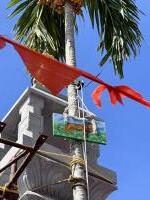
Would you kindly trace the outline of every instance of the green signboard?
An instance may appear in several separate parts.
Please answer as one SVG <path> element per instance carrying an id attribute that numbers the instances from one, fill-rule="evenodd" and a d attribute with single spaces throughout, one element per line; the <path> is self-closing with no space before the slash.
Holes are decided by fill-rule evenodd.
<path id="1" fill-rule="evenodd" d="M 53 135 L 55 136 L 64 137 L 69 139 L 84 140 L 84 129 L 86 133 L 86 140 L 89 142 L 102 144 L 106 144 L 106 137 L 105 122 L 101 120 L 96 119 L 96 120 L 85 119 L 81 118 L 75 117 L 70 116 L 64 117 L 64 115 L 56 113 L 53 113 Z"/>

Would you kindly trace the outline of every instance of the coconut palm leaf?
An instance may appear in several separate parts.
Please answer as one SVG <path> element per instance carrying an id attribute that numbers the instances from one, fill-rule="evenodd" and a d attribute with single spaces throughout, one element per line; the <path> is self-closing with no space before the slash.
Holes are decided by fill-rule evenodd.
<path id="1" fill-rule="evenodd" d="M 139 48 L 141 44 L 142 36 L 138 26 L 140 12 L 135 4 L 134 0 L 84 0 L 84 7 L 87 11 L 90 17 L 93 28 L 97 28 L 99 35 L 100 40 L 99 41 L 98 50 L 104 55 L 99 65 L 103 66 L 108 60 L 111 60 L 114 67 L 115 74 L 118 74 L 122 79 L 123 75 L 123 69 L 124 61 L 128 59 L 132 56 L 136 56 L 138 52 Z M 65 55 L 65 44 L 64 21 L 64 14 L 58 14 L 53 10 L 47 6 L 42 6 L 37 4 L 37 0 L 10 0 L 8 7 L 17 6 L 10 16 L 13 17 L 19 14 L 20 17 L 17 22 L 14 28 L 16 34 L 16 38 L 21 41 L 25 43 L 26 45 L 39 51 L 48 53 L 52 55 L 58 59 L 64 59 Z"/>
<path id="2" fill-rule="evenodd" d="M 64 21 L 64 16 L 58 14 L 53 10 L 46 6 L 42 6 L 37 4 L 37 0 L 24 0 L 26 1 L 18 0 L 11 0 L 8 5 L 8 8 L 13 6 L 17 6 L 11 14 L 10 17 L 13 17 L 19 14 L 19 18 L 14 28 L 14 30 L 16 34 L 16 39 L 19 40 L 24 43 L 29 47 L 34 49 L 42 53 L 47 53 L 54 56 L 55 58 L 63 60 L 64 58 L 65 51 L 64 50 L 65 43 L 64 38 L 65 38 Z"/>
<path id="3" fill-rule="evenodd" d="M 105 53 L 105 55 L 102 59 L 100 63 L 101 66 L 105 64 L 107 60 L 111 60 L 113 64 L 115 73 L 119 74 L 122 79 L 123 75 L 123 68 L 124 60 L 130 59 L 131 55 L 136 56 L 140 46 L 142 38 L 142 36 L 138 26 L 139 16 L 140 12 L 135 4 L 135 0 L 84 0 L 84 5 L 88 12 L 91 20 L 93 27 L 96 25 L 100 38 L 98 50 L 103 54 Z"/>

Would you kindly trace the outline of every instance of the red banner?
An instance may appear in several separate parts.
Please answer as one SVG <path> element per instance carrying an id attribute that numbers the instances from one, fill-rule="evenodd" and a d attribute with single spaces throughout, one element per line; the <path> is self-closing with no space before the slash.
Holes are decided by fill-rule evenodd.
<path id="1" fill-rule="evenodd" d="M 97 106 L 101 106 L 101 102 L 100 95 L 101 95 L 103 91 L 107 89 L 110 97 L 110 100 L 112 104 L 116 104 L 118 102 L 122 104 L 123 104 L 123 100 L 122 99 L 123 97 L 127 97 L 136 101 L 150 108 L 150 102 L 147 101 L 142 97 L 143 96 L 131 88 L 127 86 L 113 86 L 106 83 L 105 82 L 89 73 L 71 66 L 67 65 L 56 60 L 49 56 L 44 55 L 37 52 L 24 46 L 19 44 L 14 41 L 7 38 L 3 36 L 0 36 L 0 48 L 4 48 L 6 43 L 12 44 L 21 57 L 29 72 L 35 79 L 45 86 L 55 95 L 57 95 L 62 89 L 66 87 L 76 79 L 77 77 L 82 76 L 100 84 L 94 91 L 92 95 L 92 97 Z"/>

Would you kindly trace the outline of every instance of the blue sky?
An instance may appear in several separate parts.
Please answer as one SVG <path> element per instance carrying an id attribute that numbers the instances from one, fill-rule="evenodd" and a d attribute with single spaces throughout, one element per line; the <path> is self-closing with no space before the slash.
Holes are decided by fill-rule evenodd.
<path id="1" fill-rule="evenodd" d="M 149 188 L 150 184 L 150 160 L 149 156 L 150 148 L 150 129 L 149 125 L 150 117 L 150 110 L 143 106 L 128 99 L 124 100 L 125 104 L 124 106 L 118 105 L 113 107 L 109 102 L 107 94 L 103 94 L 103 107 L 98 110 L 91 100 L 91 93 L 96 85 L 92 84 L 84 90 L 85 97 L 85 101 L 88 108 L 106 121 L 108 144 L 105 146 L 101 146 L 101 154 L 99 159 L 99 163 L 117 172 L 118 180 L 118 190 L 109 196 L 108 200 L 125 200 L 129 199 L 136 200 L 150 199 L 150 192 Z M 138 2 L 139 7 L 146 13 L 141 16 L 141 21 L 140 26 L 143 33 L 144 39 L 140 53 L 138 57 L 125 64 L 125 71 L 124 69 L 125 78 L 122 80 L 114 76 L 111 64 L 107 64 L 101 74 L 102 79 L 112 84 L 126 84 L 134 88 L 143 94 L 145 98 L 150 100 L 150 60 L 149 62 L 150 55 L 149 51 L 150 47 L 150 8 L 148 0 Z M 4 116 L 17 99 L 25 89 L 26 87 L 30 85 L 30 79 L 19 57 L 13 49 L 9 46 L 0 52 L 0 102 L 0 119 Z M 78 36 L 76 37 L 77 65 L 90 72 L 96 74 L 100 71 L 98 64 L 101 56 L 96 51 L 98 40 L 96 32 L 92 30 L 88 17 L 85 24 L 79 19 L 80 29 Z M 8 20 L 8 16 L 11 10 L 6 10 L 6 5 L 9 0 L 0 1 L 0 34 L 3 34 L 11 38 L 13 38 L 12 28 L 15 23 L 16 19 Z"/>

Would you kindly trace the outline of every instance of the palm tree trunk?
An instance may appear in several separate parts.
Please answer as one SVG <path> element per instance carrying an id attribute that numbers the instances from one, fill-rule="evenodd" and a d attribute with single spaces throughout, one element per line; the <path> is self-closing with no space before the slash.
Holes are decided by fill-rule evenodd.
<path id="1" fill-rule="evenodd" d="M 72 7 L 69 3 L 66 3 L 65 8 L 65 43 L 66 63 L 72 66 L 76 66 L 75 46 L 74 31 L 74 20 L 75 20 Z M 72 116 L 77 116 L 78 110 L 77 101 L 76 97 L 77 97 L 76 89 L 75 89 L 74 85 L 70 85 L 69 87 L 68 85 L 68 114 Z M 79 183 L 75 184 L 73 188 L 73 199 L 76 200 L 86 200 L 87 198 L 85 185 L 83 185 L 83 182 L 79 181 Z M 85 179 L 84 167 L 79 164 L 76 164 L 72 166 L 72 176 L 75 177 L 83 179 Z M 83 143 L 74 141 L 72 145 L 72 149 L 74 156 L 79 156 L 77 157 L 82 158 L 82 144 Z"/>

